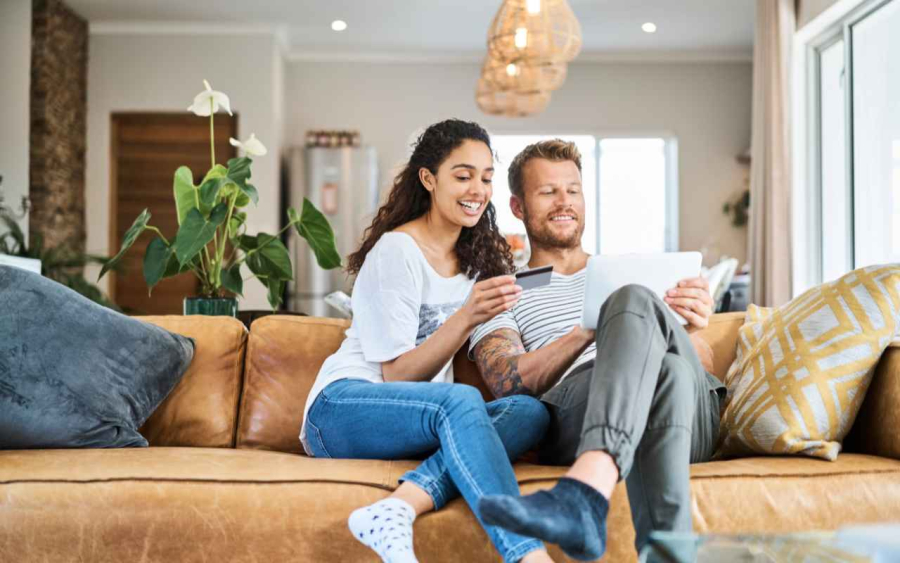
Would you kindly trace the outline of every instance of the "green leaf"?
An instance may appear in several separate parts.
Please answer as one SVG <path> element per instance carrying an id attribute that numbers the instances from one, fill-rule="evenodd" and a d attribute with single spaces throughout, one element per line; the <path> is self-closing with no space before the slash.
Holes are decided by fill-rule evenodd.
<path id="1" fill-rule="evenodd" d="M 222 286 L 226 289 L 237 295 L 242 296 L 243 279 L 240 270 L 240 264 L 234 264 L 236 265 L 222 271 Z"/>
<path id="2" fill-rule="evenodd" d="M 232 216 L 231 220 L 228 226 L 228 235 L 229 239 L 233 239 L 237 237 L 240 227 L 245 224 L 247 216 L 246 212 L 235 212 Z"/>
<path id="3" fill-rule="evenodd" d="M 228 169 L 224 166 L 220 164 L 216 164 L 215 166 L 210 169 L 204 177 L 201 183 L 205 182 L 210 179 L 217 178 L 225 178 L 228 173 Z"/>
<path id="4" fill-rule="evenodd" d="M 305 239 L 312 249 L 320 267 L 327 270 L 341 267 L 341 257 L 336 248 L 335 238 L 333 230 L 325 217 L 308 199 L 304 198 L 302 214 L 299 218 L 295 209 L 289 207 L 288 212 L 289 219 L 301 237 Z"/>
<path id="5" fill-rule="evenodd" d="M 224 166 L 217 164 L 208 171 L 200 185 L 199 192 L 200 210 L 204 217 L 208 217 L 216 202 L 217 197 L 221 194 L 221 190 L 232 182 L 227 179 L 228 170 Z"/>
<path id="6" fill-rule="evenodd" d="M 228 170 L 227 177 L 237 185 L 241 190 L 254 204 L 258 204 L 258 190 L 247 182 L 251 176 L 250 166 L 253 161 L 247 157 L 241 157 L 239 158 L 233 158 L 228 161 Z M 239 207 L 243 207 L 247 204 L 239 205 L 235 204 Z"/>
<path id="7" fill-rule="evenodd" d="M 262 279 L 274 278 L 272 279 L 290 280 L 294 278 L 288 251 L 281 241 L 271 235 L 261 233 L 256 237 L 244 235 L 239 238 L 240 246 L 248 255 L 246 262 L 251 271 Z"/>
<path id="8" fill-rule="evenodd" d="M 211 212 L 210 219 L 206 220 L 196 208 L 190 210 L 184 222 L 179 229 L 173 246 L 180 265 L 184 266 L 202 250 L 214 237 L 216 228 L 224 222 L 227 216 L 228 206 L 224 203 L 220 203 Z"/>
<path id="9" fill-rule="evenodd" d="M 272 307 L 273 311 L 276 311 L 282 303 L 285 283 L 283 280 L 269 278 L 266 282 L 268 289 L 268 299 L 269 303 Z"/>
<path id="10" fill-rule="evenodd" d="M 281 241 L 275 237 L 264 233 L 260 233 L 257 238 L 258 242 L 258 251 L 253 255 L 258 256 L 268 277 L 289 280 L 293 280 L 293 270 L 290 259 L 289 251 Z"/>
<path id="11" fill-rule="evenodd" d="M 245 196 L 256 205 L 258 204 L 259 197 L 257 189 L 252 184 L 246 183 L 241 186 L 242 194 Z"/>
<path id="12" fill-rule="evenodd" d="M 150 212 L 145 208 L 141 214 L 137 217 L 132 225 L 125 234 L 122 245 L 118 253 L 102 267 L 98 280 L 115 265 L 124 254 L 134 243 L 146 228 L 151 216 Z"/>
<path id="13" fill-rule="evenodd" d="M 249 196 L 245 192 L 241 191 L 235 200 L 235 208 L 241 208 L 246 207 L 251 201 Z"/>
<path id="14" fill-rule="evenodd" d="M 223 185 L 229 181 L 222 178 L 211 178 L 203 182 L 199 189 L 200 211 L 204 216 L 208 216 L 212 209 Z"/>
<path id="15" fill-rule="evenodd" d="M 248 235 L 241 235 L 238 239 L 239 244 L 241 249 L 247 252 L 254 249 L 258 247 L 258 242 L 257 237 Z"/>
<path id="16" fill-rule="evenodd" d="M 144 257 L 143 266 L 143 272 L 145 281 L 148 287 L 148 295 L 152 294 L 152 289 L 165 275 L 167 269 L 167 265 L 171 256 L 171 251 L 169 247 L 160 237 L 155 237 L 148 246 Z"/>
<path id="17" fill-rule="evenodd" d="M 250 168 L 252 160 L 248 157 L 231 158 L 227 164 L 227 176 L 237 183 L 239 185 L 249 179 L 251 175 L 251 170 Z"/>
<path id="18" fill-rule="evenodd" d="M 185 166 L 181 166 L 176 170 L 174 178 L 174 196 L 179 225 L 182 224 L 189 210 L 196 207 L 195 187 L 192 182 L 193 176 L 191 170 Z"/>

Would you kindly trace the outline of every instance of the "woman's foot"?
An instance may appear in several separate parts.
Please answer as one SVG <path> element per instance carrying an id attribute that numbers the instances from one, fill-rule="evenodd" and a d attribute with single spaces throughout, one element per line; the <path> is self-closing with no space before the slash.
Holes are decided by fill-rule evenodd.
<path id="1" fill-rule="evenodd" d="M 398 498 L 387 498 L 353 512 L 348 521 L 348 525 L 355 539 L 376 552 L 384 563 L 417 563 L 413 548 L 413 523 L 417 514 L 410 504 Z"/>
<path id="2" fill-rule="evenodd" d="M 533 551 L 525 555 L 518 563 L 554 563 L 552 559 L 546 551 L 542 550 Z"/>

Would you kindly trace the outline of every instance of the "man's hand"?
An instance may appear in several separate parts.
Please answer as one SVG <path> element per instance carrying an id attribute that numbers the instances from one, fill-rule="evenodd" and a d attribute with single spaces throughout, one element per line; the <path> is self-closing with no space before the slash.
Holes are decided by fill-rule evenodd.
<path id="1" fill-rule="evenodd" d="M 692 343 L 703 368 L 708 372 L 712 373 L 714 368 L 714 352 L 708 343 L 697 333 L 689 334 L 689 337 Z"/>
<path id="2" fill-rule="evenodd" d="M 709 285 L 707 280 L 701 276 L 680 281 L 677 286 L 666 293 L 664 300 L 672 309 L 683 317 L 694 329 L 702 329 L 707 327 L 709 318 L 713 312 L 713 300 L 709 293 Z"/>

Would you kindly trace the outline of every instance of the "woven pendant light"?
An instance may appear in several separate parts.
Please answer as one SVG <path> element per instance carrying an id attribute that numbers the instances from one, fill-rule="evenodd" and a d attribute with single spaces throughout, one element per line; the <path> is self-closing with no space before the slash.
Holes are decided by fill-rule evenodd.
<path id="1" fill-rule="evenodd" d="M 522 60 L 506 63 L 488 56 L 482 70 L 482 75 L 491 87 L 498 90 L 510 90 L 522 92 L 535 91 L 552 91 L 560 88 L 565 81 L 567 73 L 567 67 L 565 63 L 541 63 L 535 64 L 527 60 Z"/>
<path id="2" fill-rule="evenodd" d="M 582 44 L 581 27 L 566 0 L 504 0 L 493 21 L 488 33 L 489 56 L 505 63 L 526 60 L 533 64 L 567 62 L 573 61 L 580 51 Z"/>
<path id="3" fill-rule="evenodd" d="M 546 91 L 516 92 L 511 90 L 503 91 L 493 89 L 483 77 L 478 82 L 476 93 L 476 103 L 483 112 L 490 115 L 502 115 L 512 117 L 523 117 L 537 114 L 543 112 L 549 104 L 551 97 L 550 93 Z"/>

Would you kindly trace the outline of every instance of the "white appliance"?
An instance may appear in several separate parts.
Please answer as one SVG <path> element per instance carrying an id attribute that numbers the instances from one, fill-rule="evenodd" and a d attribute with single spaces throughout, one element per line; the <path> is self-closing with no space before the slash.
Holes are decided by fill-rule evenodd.
<path id="1" fill-rule="evenodd" d="M 295 147 L 289 150 L 289 184 L 286 204 L 301 212 L 305 196 L 325 215 L 335 232 L 337 248 L 345 265 L 348 254 L 357 250 L 364 231 L 370 224 L 378 205 L 378 177 L 376 152 L 374 147 L 313 148 Z M 301 312 L 314 316 L 331 317 L 341 316 L 338 311 L 325 304 L 324 297 L 335 290 L 349 293 L 353 285 L 343 269 L 326 271 L 319 267 L 309 245 L 291 228 L 288 243 L 294 269 L 294 283 L 288 289 L 287 307 L 290 311 Z"/>

